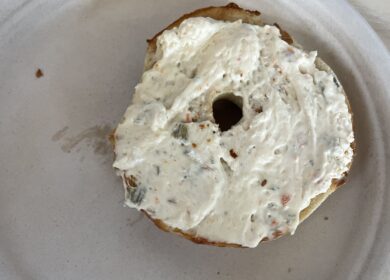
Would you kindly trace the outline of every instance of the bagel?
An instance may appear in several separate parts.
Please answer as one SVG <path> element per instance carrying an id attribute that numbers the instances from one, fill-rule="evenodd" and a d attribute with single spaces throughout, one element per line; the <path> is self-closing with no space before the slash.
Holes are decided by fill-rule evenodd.
<path id="1" fill-rule="evenodd" d="M 142 80 L 136 87 L 132 102 L 112 136 L 115 156 L 114 167 L 123 180 L 126 205 L 144 212 L 160 229 L 178 234 L 196 243 L 227 247 L 256 247 L 259 242 L 272 240 L 289 233 L 293 234 L 299 223 L 306 219 L 328 196 L 344 183 L 352 162 L 354 150 L 354 139 L 351 108 L 342 86 L 331 68 L 313 52 L 307 53 L 278 25 L 268 25 L 261 22 L 259 11 L 249 11 L 231 3 L 225 6 L 203 8 L 184 15 L 148 40 Z"/>

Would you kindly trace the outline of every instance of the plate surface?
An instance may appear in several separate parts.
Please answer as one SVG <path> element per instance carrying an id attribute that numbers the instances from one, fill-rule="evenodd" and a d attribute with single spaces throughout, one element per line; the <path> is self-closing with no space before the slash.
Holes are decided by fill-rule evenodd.
<path id="1" fill-rule="evenodd" d="M 262 11 L 266 22 L 277 22 L 286 29 L 308 50 L 317 49 L 321 57 L 334 69 L 345 88 L 353 109 L 357 143 L 357 155 L 347 184 L 328 199 L 312 216 L 299 227 L 295 235 L 264 244 L 255 249 L 229 249 L 195 245 L 181 238 L 159 231 L 151 222 L 135 211 L 123 207 L 123 190 L 111 167 L 113 157 L 107 138 L 129 103 L 132 90 L 140 77 L 146 45 L 145 40 L 184 13 L 200 7 L 227 3 L 223 1 L 163 1 L 61 0 L 9 1 L 0 10 L 0 268 L 0 279 L 283 279 L 386 279 L 390 273 L 390 214 L 389 175 L 390 145 L 390 57 L 376 35 L 363 19 L 344 1 L 237 1 L 241 6 Z"/>

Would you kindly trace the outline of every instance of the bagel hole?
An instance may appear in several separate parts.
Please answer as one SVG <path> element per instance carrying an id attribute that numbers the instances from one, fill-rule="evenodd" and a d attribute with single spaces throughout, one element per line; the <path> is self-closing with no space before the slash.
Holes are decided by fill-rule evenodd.
<path id="1" fill-rule="evenodd" d="M 213 116 L 216 123 L 218 124 L 221 131 L 226 131 L 236 124 L 240 121 L 243 115 L 242 110 L 242 103 L 243 105 L 242 97 L 236 96 L 230 93 L 231 94 L 226 94 L 221 96 L 213 102 L 212 106 L 213 112 Z"/>

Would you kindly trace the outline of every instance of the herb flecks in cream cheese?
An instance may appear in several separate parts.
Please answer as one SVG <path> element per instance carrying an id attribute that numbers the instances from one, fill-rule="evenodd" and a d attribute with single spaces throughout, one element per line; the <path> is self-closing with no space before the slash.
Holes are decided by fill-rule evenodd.
<path id="1" fill-rule="evenodd" d="M 116 130 L 115 167 L 124 179 L 126 187 L 126 205 L 145 211 L 153 218 L 161 220 L 168 225 L 213 241 L 233 243 L 254 248 L 262 239 L 273 239 L 287 232 L 293 233 L 298 225 L 300 211 L 309 205 L 311 198 L 327 190 L 333 178 L 341 178 L 347 170 L 353 154 L 350 145 L 353 141 L 352 123 L 345 97 L 338 81 L 333 74 L 318 69 L 315 64 L 317 53 L 303 51 L 282 41 L 277 27 L 267 25 L 263 27 L 245 24 L 240 21 L 228 22 L 217 21 L 207 18 L 191 18 L 186 20 L 177 28 L 163 32 L 157 39 L 156 64 L 143 74 L 141 82 L 136 86 L 132 104 L 127 110 L 123 120 Z M 234 95 L 242 100 L 242 119 L 227 131 L 221 132 L 213 119 L 212 104 L 216 98 L 227 94 Z"/>

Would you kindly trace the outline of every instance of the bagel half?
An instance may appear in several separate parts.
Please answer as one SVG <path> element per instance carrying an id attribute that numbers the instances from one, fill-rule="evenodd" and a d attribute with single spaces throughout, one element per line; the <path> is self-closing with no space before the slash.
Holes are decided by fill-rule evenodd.
<path id="1" fill-rule="evenodd" d="M 159 32 L 153 37 L 147 41 L 148 45 L 144 65 L 144 72 L 151 68 L 156 61 L 155 54 L 157 37 L 164 31 L 179 26 L 185 19 L 193 17 L 209 17 L 216 20 L 227 21 L 231 21 L 241 20 L 245 23 L 262 26 L 264 24 L 260 18 L 260 12 L 242 9 L 237 4 L 231 3 L 225 6 L 213 7 L 213 6 L 196 10 L 190 13 L 184 15 Z M 345 183 L 347 175 L 347 171 L 341 179 L 333 179 L 331 184 L 326 192 L 322 193 L 311 199 L 309 206 L 302 210 L 299 215 L 299 223 L 303 222 L 308 217 L 336 190 Z M 143 211 L 154 223 L 159 228 L 167 232 L 175 233 L 187 239 L 199 244 L 205 244 L 223 247 L 242 247 L 241 245 L 221 242 L 214 242 L 201 237 L 195 236 L 176 228 L 170 227 L 162 221 L 151 217 L 144 211 Z M 288 43 L 299 48 L 299 46 L 295 44 L 291 36 L 285 31 L 281 29 L 279 25 L 275 24 L 279 29 L 281 33 L 281 38 Z M 329 66 L 317 56 L 316 65 L 319 69 L 333 74 L 333 72 Z M 111 136 L 112 145 L 113 144 L 115 148 L 115 130 Z M 352 116 L 352 111 L 345 92 L 342 93 L 345 95 L 349 110 Z M 123 178 L 125 183 L 131 182 L 131 178 Z M 355 141 L 350 145 L 355 152 Z M 269 239 L 265 238 L 261 242 L 267 241 Z M 282 234 L 274 237 L 278 238 L 284 234 Z M 350 169 L 352 161 L 348 164 Z"/>

